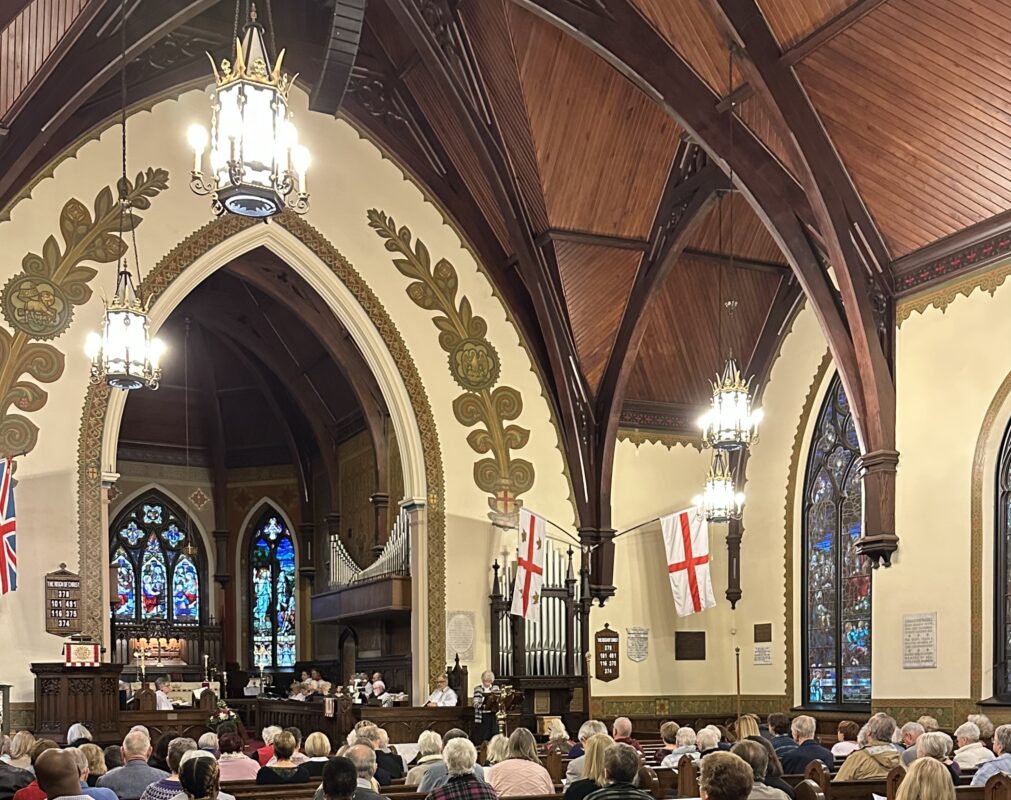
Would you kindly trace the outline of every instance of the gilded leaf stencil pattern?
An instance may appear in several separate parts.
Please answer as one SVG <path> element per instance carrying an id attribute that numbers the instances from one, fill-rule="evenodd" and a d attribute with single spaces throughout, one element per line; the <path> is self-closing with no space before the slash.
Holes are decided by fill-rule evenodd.
<path id="1" fill-rule="evenodd" d="M 518 418 L 523 408 L 521 394 L 513 387 L 496 385 L 500 376 L 499 356 L 487 337 L 487 323 L 481 316 L 474 314 L 470 300 L 464 295 L 457 301 L 458 277 L 454 266 L 444 258 L 434 264 L 427 248 L 405 225 L 398 228 L 393 218 L 380 210 L 368 210 L 369 225 L 385 242 L 385 249 L 400 256 L 393 259 L 394 266 L 411 281 L 406 292 L 414 303 L 423 309 L 437 313 L 432 320 L 439 332 L 439 344 L 447 354 L 449 370 L 454 379 L 465 391 L 452 404 L 457 421 L 467 427 L 479 426 L 468 435 L 467 441 L 476 453 L 490 457 L 479 459 L 474 466 L 474 479 L 477 487 L 491 495 L 488 501 L 492 522 L 506 526 L 514 525 L 520 502 L 518 496 L 532 488 L 535 476 L 533 464 L 526 460 L 513 457 L 511 451 L 523 448 L 529 440 L 530 430 L 509 422 Z"/>
<path id="2" fill-rule="evenodd" d="M 46 403 L 49 395 L 35 383 L 53 383 L 64 373 L 65 355 L 53 345 L 38 341 L 57 338 L 71 325 L 74 307 L 88 302 L 92 295 L 90 284 L 98 270 L 83 263 L 114 263 L 126 252 L 127 246 L 120 236 L 120 206 L 110 185 L 98 193 L 91 211 L 78 199 L 72 198 L 62 208 L 59 223 L 62 247 L 55 235 L 50 235 L 43 244 L 41 254 L 28 253 L 22 261 L 22 270 L 8 281 L 0 295 L 0 308 L 13 333 L 0 326 L 0 455 L 16 455 L 29 452 L 38 444 L 38 426 L 22 413 L 8 413 L 12 407 L 23 413 L 38 412 Z M 123 186 L 130 208 L 143 211 L 150 208 L 152 198 L 167 189 L 169 175 L 165 169 L 148 168 Z M 123 217 L 123 228 L 127 232 L 141 224 L 142 218 L 132 211 Z M 33 380 L 21 380 L 26 375 Z"/>

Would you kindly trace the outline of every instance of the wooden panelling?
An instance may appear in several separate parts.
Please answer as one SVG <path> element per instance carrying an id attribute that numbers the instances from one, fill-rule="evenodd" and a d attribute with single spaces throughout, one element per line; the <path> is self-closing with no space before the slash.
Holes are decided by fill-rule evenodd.
<path id="1" fill-rule="evenodd" d="M 782 49 L 786 50 L 853 4 L 854 0 L 757 0 L 765 16 Z"/>
<path id="2" fill-rule="evenodd" d="M 6 114 L 51 54 L 89 0 L 34 0 L 0 32 L 0 118 Z"/>
<path id="3" fill-rule="evenodd" d="M 648 234 L 668 175 L 681 130 L 674 121 L 606 62 L 552 25 L 515 7 L 510 8 L 513 38 L 551 226 L 617 236 L 644 237 Z"/>
<path id="4" fill-rule="evenodd" d="M 495 117 L 509 150 L 516 177 L 526 201 L 531 222 L 537 233 L 549 227 L 540 174 L 522 90 L 519 83 L 519 78 L 506 4 L 509 0 L 485 0 L 485 2 L 464 4 L 460 10 L 464 25 L 474 49 L 475 56 L 480 65 L 490 101 L 495 110 Z"/>
<path id="5" fill-rule="evenodd" d="M 460 125 L 455 122 L 451 107 L 439 84 L 422 64 L 416 64 L 404 78 L 405 83 L 438 136 L 443 146 L 449 154 L 503 248 L 508 252 L 512 251 L 509 236 L 487 178 L 482 173 L 478 158 L 468 145 L 467 138 Z"/>
<path id="6" fill-rule="evenodd" d="M 632 0 L 642 14 L 712 89 L 722 96 L 727 95 L 729 60 L 727 40 L 718 30 L 709 11 L 705 6 L 705 0 Z M 742 80 L 741 73 L 735 64 L 733 83 L 736 87 Z"/>
<path id="7" fill-rule="evenodd" d="M 797 70 L 859 190 L 894 256 L 902 255 L 960 229 L 1011 208 L 1011 121 L 1008 117 L 1007 85 L 1011 82 L 1011 62 L 1007 42 L 1011 24 L 1011 5 L 999 0 L 893 0 L 881 6 L 803 61 Z"/>
<path id="8" fill-rule="evenodd" d="M 663 288 L 653 300 L 649 310 L 648 325 L 629 384 L 628 399 L 673 403 L 705 404 L 710 396 L 710 382 L 722 368 L 726 357 L 726 346 L 730 344 L 743 369 L 751 355 L 780 280 L 775 274 L 747 269 L 723 269 L 723 299 L 737 299 L 739 305 L 732 320 L 722 318 L 724 349 L 720 348 L 719 284 L 721 268 L 710 261 L 685 255 L 678 263 Z"/>
<path id="9" fill-rule="evenodd" d="M 732 253 L 736 256 L 751 260 L 786 264 L 786 259 L 763 223 L 751 208 L 746 198 L 737 192 L 731 195 L 725 195 L 714 206 L 689 243 L 687 248 L 712 253 Z M 720 234 L 721 204 L 722 208 L 722 240 Z M 731 210 L 733 215 L 733 228 L 731 224 Z"/>
<path id="10" fill-rule="evenodd" d="M 611 350 L 642 254 L 637 251 L 560 241 L 555 243 L 556 259 L 571 323 L 577 351 L 584 374 L 594 393 L 599 386 Z"/>

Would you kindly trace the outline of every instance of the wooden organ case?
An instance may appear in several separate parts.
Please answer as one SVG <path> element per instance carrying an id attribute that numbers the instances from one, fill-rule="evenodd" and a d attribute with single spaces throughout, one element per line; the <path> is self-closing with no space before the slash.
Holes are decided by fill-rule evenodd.
<path id="1" fill-rule="evenodd" d="M 515 559 L 501 567 L 496 559 L 492 567 L 493 579 L 490 597 L 492 669 L 499 684 L 507 684 L 522 692 L 521 724 L 534 729 L 536 717 L 544 715 L 562 716 L 567 726 L 574 727 L 575 717 L 582 719 L 589 713 L 588 704 L 586 654 L 590 646 L 589 619 L 591 600 L 588 591 L 588 573 L 585 565 L 580 569 L 578 581 L 574 572 L 572 547 L 563 551 L 557 542 L 547 539 L 541 597 L 535 619 L 525 619 L 510 613 L 517 568 Z"/>

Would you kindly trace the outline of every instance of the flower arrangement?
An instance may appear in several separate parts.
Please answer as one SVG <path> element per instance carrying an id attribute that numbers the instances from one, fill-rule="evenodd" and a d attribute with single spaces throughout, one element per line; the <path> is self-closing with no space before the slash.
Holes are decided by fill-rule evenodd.
<path id="1" fill-rule="evenodd" d="M 239 718 L 235 711 L 228 707 L 227 703 L 223 700 L 218 700 L 216 710 L 210 717 L 207 724 L 212 730 L 216 730 L 222 723 L 231 721 L 238 722 Z"/>

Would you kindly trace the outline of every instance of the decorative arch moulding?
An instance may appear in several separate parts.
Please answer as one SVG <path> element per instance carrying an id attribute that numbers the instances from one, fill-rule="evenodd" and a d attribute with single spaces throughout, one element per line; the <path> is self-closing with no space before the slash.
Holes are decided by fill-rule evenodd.
<path id="1" fill-rule="evenodd" d="M 428 606 L 428 675 L 434 676 L 445 670 L 445 487 L 440 445 L 434 418 L 423 382 L 408 348 L 391 317 L 363 278 L 322 234 L 305 221 L 287 212 L 272 221 L 308 249 L 350 292 L 378 332 L 404 383 L 419 432 L 427 492 L 426 502 Z M 101 562 L 103 537 L 101 468 L 106 419 L 112 392 L 106 384 L 90 384 L 87 391 L 82 412 L 78 444 L 78 515 L 80 571 L 82 578 L 82 617 L 85 632 L 101 637 L 103 624 L 102 577 L 107 571 Z M 144 280 L 143 290 L 154 302 L 198 259 L 255 225 L 255 221 L 228 215 L 203 226 L 173 248 Z"/>
<path id="2" fill-rule="evenodd" d="M 1011 274 L 1011 253 L 1002 253 L 1000 258 L 992 259 L 983 265 L 973 265 L 970 271 L 964 270 L 953 274 L 934 288 L 912 293 L 896 302 L 896 324 L 900 327 L 903 322 L 915 313 L 921 314 L 932 307 L 944 312 L 959 296 L 970 297 L 975 290 L 982 290 L 993 296 Z"/>

